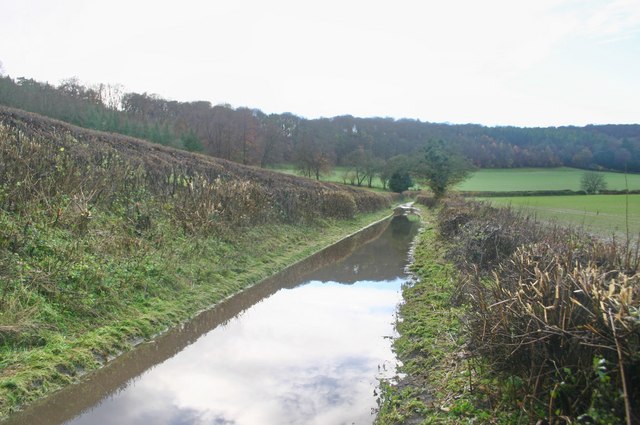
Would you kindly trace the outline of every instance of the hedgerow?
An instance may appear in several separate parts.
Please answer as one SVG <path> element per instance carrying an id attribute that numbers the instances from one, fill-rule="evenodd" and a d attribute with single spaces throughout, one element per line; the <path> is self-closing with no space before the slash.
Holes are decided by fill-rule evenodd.
<path id="1" fill-rule="evenodd" d="M 440 211 L 438 221 L 439 235 L 451 243 L 447 258 L 456 264 L 461 272 L 454 299 L 468 306 L 467 325 L 470 351 L 477 360 L 504 378 L 503 382 L 519 382 L 510 389 L 525 417 L 531 424 L 543 419 L 551 423 L 638 423 L 640 416 L 640 262 L 638 243 L 605 241 L 571 230 L 541 224 L 530 218 L 508 209 L 496 209 L 485 204 L 451 200 Z"/>

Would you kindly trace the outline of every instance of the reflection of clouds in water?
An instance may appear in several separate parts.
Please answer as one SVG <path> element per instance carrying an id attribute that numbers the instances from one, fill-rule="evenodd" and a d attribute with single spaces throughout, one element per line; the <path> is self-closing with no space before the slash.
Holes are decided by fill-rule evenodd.
<path id="1" fill-rule="evenodd" d="M 399 289 L 403 279 L 387 282 L 365 282 L 347 286 L 336 283 L 314 281 L 293 290 L 282 290 L 244 313 L 241 317 L 213 330 L 173 358 L 147 372 L 124 391 L 95 409 L 92 422 L 83 422 L 81 418 L 72 424 L 145 424 L 174 425 L 279 423 L 284 424 L 371 423 L 373 419 L 370 412 L 375 405 L 373 390 L 377 384 L 378 365 L 387 364 L 392 356 L 389 340 L 383 337 L 393 333 L 393 314 L 400 299 Z"/>
<path id="2" fill-rule="evenodd" d="M 70 423 L 74 425 L 90 424 L 95 425 L 135 424 L 156 425 L 208 425 L 212 424 L 227 425 L 235 424 L 235 422 L 209 411 L 192 408 L 182 408 L 173 404 L 173 394 L 166 392 L 142 388 L 133 392 L 129 392 L 115 400 L 108 399 L 102 404 L 98 405 L 91 415 L 82 416 Z"/>

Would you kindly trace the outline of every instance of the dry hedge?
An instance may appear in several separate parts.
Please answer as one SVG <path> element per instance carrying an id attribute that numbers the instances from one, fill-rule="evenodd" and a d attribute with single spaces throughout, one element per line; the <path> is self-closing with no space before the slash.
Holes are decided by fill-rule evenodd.
<path id="1" fill-rule="evenodd" d="M 467 320 L 471 345 L 474 354 L 487 360 L 494 370 L 517 378 L 521 383 L 515 391 L 532 424 L 544 417 L 551 423 L 573 422 L 591 423 L 638 423 L 640 419 L 640 283 L 637 245 L 601 241 L 570 230 L 543 225 L 507 209 L 495 209 L 484 204 L 463 202 L 456 200 L 443 207 L 438 218 L 441 235 L 453 243 L 449 256 L 460 266 L 462 274 L 460 293 L 465 296 L 471 308 Z"/>
<path id="2" fill-rule="evenodd" d="M 350 218 L 359 212 L 369 212 L 390 206 L 389 196 L 332 184 L 319 182 L 245 166 L 228 161 L 178 150 L 119 135 L 88 130 L 26 112 L 0 106 L 0 209 L 25 213 L 30 203 L 48 204 L 52 198 L 61 197 L 73 200 L 63 214 L 67 217 L 73 208 L 86 218 L 78 217 L 76 224 L 80 230 L 85 226 L 92 209 L 98 206 L 112 208 L 116 205 L 130 212 L 132 221 L 139 228 L 151 225 L 149 216 L 143 212 L 144 203 L 155 202 L 171 212 L 175 220 L 189 232 L 204 232 L 223 226 L 252 225 L 271 221 L 292 222 L 305 222 L 325 217 Z"/>

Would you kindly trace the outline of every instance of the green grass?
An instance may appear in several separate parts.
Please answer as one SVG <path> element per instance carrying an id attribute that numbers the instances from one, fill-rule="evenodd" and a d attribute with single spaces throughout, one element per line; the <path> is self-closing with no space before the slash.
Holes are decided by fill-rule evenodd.
<path id="1" fill-rule="evenodd" d="M 331 171 L 320 176 L 320 181 L 344 184 L 345 182 L 345 175 L 349 172 L 349 167 L 339 166 L 331 168 Z M 293 175 L 300 175 L 300 174 L 295 166 L 291 164 L 283 164 L 271 167 L 270 168 L 271 170 Z M 372 181 L 372 189 L 383 190 L 383 185 L 381 180 L 376 176 Z M 363 188 L 368 188 L 366 180 L 362 185 Z M 346 181 L 349 184 L 348 178 Z"/>
<path id="2" fill-rule="evenodd" d="M 145 340 L 188 319 L 202 309 L 206 308 L 367 225 L 390 214 L 390 210 L 360 215 L 352 220 L 321 220 L 303 225 L 277 224 L 259 225 L 222 234 L 196 236 L 188 235 L 166 222 L 157 223 L 158 231 L 145 237 L 127 237 L 117 231 L 124 226 L 113 215 L 96 212 L 90 229 L 84 237 L 40 222 L 27 226 L 14 216 L 0 210 L 0 223 L 8 233 L 14 227 L 22 232 L 21 250 L 29 253 L 16 263 L 4 290 L 12 290 L 1 299 L 0 325 L 20 326 L 21 332 L 15 338 L 0 340 L 0 420 L 18 408 L 77 380 L 81 372 L 98 368 L 104 360 L 131 348 L 131 341 Z M 69 267 L 56 267 L 56 263 L 69 261 Z"/>
<path id="3" fill-rule="evenodd" d="M 458 273 L 452 263 L 443 259 L 447 247 L 437 238 L 434 226 L 435 218 L 423 208 L 424 230 L 419 236 L 415 246 L 411 270 L 418 279 L 413 284 L 402 287 L 404 302 L 399 306 L 397 329 L 399 335 L 392 345 L 401 363 L 398 372 L 407 376 L 397 384 L 381 381 L 380 409 L 375 424 L 388 425 L 411 423 L 421 424 L 516 423 L 515 413 L 507 407 L 491 409 L 487 393 L 479 388 L 496 388 L 501 386 L 498 379 L 478 371 L 483 370 L 479 363 L 471 364 L 467 357 L 466 337 L 462 320 L 468 309 L 467 305 L 453 305 L 451 300 L 456 297 Z"/>
<path id="4" fill-rule="evenodd" d="M 563 167 L 559 168 L 528 168 L 506 169 L 480 169 L 465 181 L 459 184 L 455 189 L 463 191 L 518 191 L 541 190 L 580 190 L 580 180 L 585 171 L 572 168 Z M 624 173 L 600 172 L 605 176 L 608 190 L 622 190 L 626 188 Z M 633 190 L 640 189 L 640 174 L 627 174 L 628 189 Z"/>
<path id="5" fill-rule="evenodd" d="M 615 234 L 619 236 L 626 234 L 626 228 L 628 222 L 631 237 L 636 236 L 640 233 L 640 195 L 601 195 L 508 197 L 484 198 L 496 206 L 504 206 L 508 205 L 536 215 L 539 219 L 547 221 L 556 221 L 560 224 L 565 224 L 582 227 L 588 231 L 607 237 Z"/>
<path id="6" fill-rule="evenodd" d="M 508 191 L 559 190 L 580 190 L 580 181 L 585 170 L 563 167 L 557 168 L 527 168 L 505 169 L 480 169 L 473 173 L 468 179 L 456 186 L 457 191 L 495 191 L 499 192 Z M 631 190 L 640 190 L 640 174 L 627 174 L 625 183 L 625 174 L 612 172 L 599 172 L 604 175 L 607 183 L 607 188 L 611 190 L 625 190 L 627 186 Z M 340 183 L 344 183 L 344 176 L 349 168 L 340 166 L 332 169 L 330 173 L 321 176 L 321 181 Z M 270 169 L 292 175 L 299 175 L 297 169 L 292 164 L 281 164 Z M 373 188 L 382 190 L 382 182 L 376 177 L 373 181 Z"/>

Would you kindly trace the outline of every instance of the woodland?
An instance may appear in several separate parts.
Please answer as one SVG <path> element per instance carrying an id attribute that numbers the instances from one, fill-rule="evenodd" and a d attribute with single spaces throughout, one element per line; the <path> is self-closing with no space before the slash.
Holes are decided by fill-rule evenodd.
<path id="1" fill-rule="evenodd" d="M 399 155 L 412 156 L 429 140 L 446 140 L 449 145 L 464 153 L 479 168 L 557 167 L 566 166 L 586 169 L 640 172 L 640 125 L 597 125 L 536 128 L 490 127 L 474 124 L 430 123 L 412 119 L 396 119 L 385 117 L 361 118 L 348 115 L 328 118 L 308 119 L 289 113 L 267 114 L 257 109 L 213 104 L 207 101 L 181 102 L 146 93 L 126 93 L 121 85 L 101 84 L 86 86 L 72 78 L 55 85 L 21 77 L 1 76 L 0 81 L 0 103 L 47 116 L 87 128 L 123 134 L 190 151 L 198 152 L 247 165 L 266 167 L 282 164 L 294 164 L 304 176 L 318 178 L 335 166 L 350 166 L 361 169 L 366 174 L 384 174 L 386 165 Z"/>

